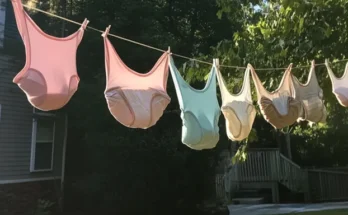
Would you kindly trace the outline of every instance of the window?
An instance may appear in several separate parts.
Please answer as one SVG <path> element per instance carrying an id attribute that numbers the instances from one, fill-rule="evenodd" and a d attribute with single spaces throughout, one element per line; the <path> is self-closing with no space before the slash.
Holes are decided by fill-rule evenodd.
<path id="1" fill-rule="evenodd" d="M 4 37 L 5 27 L 6 9 L 6 0 L 0 0 L 0 48 L 3 48 Z M 10 4 L 11 4 L 11 2 L 7 2 Z"/>
<path id="2" fill-rule="evenodd" d="M 33 120 L 32 137 L 31 160 L 30 171 L 35 172 L 52 171 L 53 169 L 54 148 L 54 144 L 55 124 L 54 117 L 46 113 L 41 115 L 40 111 Z"/>

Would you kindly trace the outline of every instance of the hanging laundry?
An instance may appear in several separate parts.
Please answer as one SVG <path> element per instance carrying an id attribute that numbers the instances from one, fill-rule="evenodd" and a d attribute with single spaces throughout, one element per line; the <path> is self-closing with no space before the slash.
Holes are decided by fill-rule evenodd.
<path id="1" fill-rule="evenodd" d="M 191 87 L 183 78 L 180 74 L 175 65 L 172 57 L 170 57 L 170 69 L 175 87 L 181 111 L 181 118 L 183 122 L 182 131 L 182 142 L 190 148 L 195 150 L 210 149 L 215 147 L 219 140 L 219 131 L 218 122 L 220 114 L 220 109 L 216 94 L 216 71 L 215 60 L 210 72 L 210 75 L 203 90 L 198 90 Z"/>
<path id="2" fill-rule="evenodd" d="M 315 61 L 312 61 L 312 63 L 307 82 L 306 84 L 302 84 L 294 75 L 291 75 L 295 91 L 295 99 L 301 101 L 303 109 L 302 114 L 297 121 L 302 121 L 306 120 L 310 122 L 310 124 L 322 122 L 320 123 L 326 123 L 327 111 L 323 101 L 323 91 L 320 87 L 315 72 Z"/>
<path id="3" fill-rule="evenodd" d="M 45 111 L 60 109 L 67 104 L 78 88 L 79 78 L 76 69 L 76 51 L 81 41 L 86 27 L 89 21 L 85 19 L 79 30 L 67 37 L 60 38 L 49 35 L 42 31 L 30 17 L 24 9 L 20 0 L 11 0 L 13 7 L 16 21 L 18 29 L 25 46 L 26 61 L 23 69 L 14 77 L 13 82 L 17 84 L 25 93 L 29 102 L 36 108 Z"/>
<path id="4" fill-rule="evenodd" d="M 344 107 L 348 107 L 348 75 L 347 77 L 348 69 L 348 62 L 346 65 L 345 70 L 341 78 L 337 78 L 334 74 L 329 64 L 328 60 L 325 60 L 325 64 L 327 68 L 330 79 L 332 83 L 332 91 L 335 95 L 339 103 Z"/>
<path id="5" fill-rule="evenodd" d="M 226 86 L 225 80 L 223 79 L 222 75 L 219 70 L 218 60 L 216 60 L 217 66 L 217 77 L 220 89 L 222 99 L 222 103 L 221 110 L 225 118 L 226 122 L 226 130 L 228 138 L 234 141 L 241 141 L 249 136 L 256 114 L 256 110 L 252 102 L 251 92 L 250 85 L 250 69 L 248 65 L 244 75 L 243 85 L 239 93 L 234 95 L 230 93 Z"/>
<path id="6" fill-rule="evenodd" d="M 302 106 L 300 102 L 294 98 L 294 91 L 292 82 L 291 77 L 291 72 L 292 64 L 290 64 L 284 74 L 278 89 L 272 92 L 268 92 L 264 87 L 261 82 L 252 66 L 249 64 L 252 73 L 252 77 L 255 85 L 258 98 L 258 102 L 262 113 L 266 121 L 267 121 L 275 128 L 280 129 L 291 125 L 296 122 L 296 121 L 302 113 Z"/>
<path id="7" fill-rule="evenodd" d="M 165 52 L 158 60 L 152 69 L 148 73 L 144 74 L 138 73 L 126 66 L 119 56 L 109 40 L 107 36 L 110 29 L 110 25 L 102 35 L 104 39 L 106 78 L 106 82 L 105 97 L 110 111 L 114 118 L 126 127 L 146 129 L 156 124 L 159 119 L 170 102 L 170 98 L 166 92 L 166 88 L 168 76 L 168 62 L 169 52 Z"/>

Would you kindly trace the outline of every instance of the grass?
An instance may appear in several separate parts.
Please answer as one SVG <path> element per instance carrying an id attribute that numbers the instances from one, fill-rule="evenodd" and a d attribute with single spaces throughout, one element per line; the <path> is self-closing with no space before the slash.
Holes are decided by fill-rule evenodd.
<path id="1" fill-rule="evenodd" d="M 348 209 L 341 209 L 339 210 L 332 210 L 318 211 L 310 212 L 296 213 L 284 214 L 287 215 L 348 215 Z"/>

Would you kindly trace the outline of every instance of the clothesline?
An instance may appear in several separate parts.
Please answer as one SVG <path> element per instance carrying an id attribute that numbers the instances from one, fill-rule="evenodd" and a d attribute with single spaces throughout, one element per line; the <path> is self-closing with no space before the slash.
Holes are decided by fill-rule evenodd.
<path id="1" fill-rule="evenodd" d="M 23 4 L 24 7 L 43 13 L 50 16 L 55 17 L 62 20 L 78 25 L 82 25 L 83 24 L 75 21 L 61 16 L 45 11 L 38 8 Z M 128 42 L 148 48 L 162 52 L 167 52 L 167 50 L 165 50 L 158 48 L 142 43 L 123 37 L 113 34 L 109 33 L 108 35 Z M 170 53 L 174 56 L 189 60 L 195 61 L 201 63 L 210 65 L 214 65 L 212 63 L 181 55 L 173 53 Z M 286 70 L 287 68 L 285 67 L 283 68 L 264 68 L 254 69 L 259 71 L 274 70 Z M 220 67 L 229 68 L 242 69 L 246 69 L 246 67 L 235 66 L 229 65 L 219 65 Z M 98 29 L 93 27 L 87 26 L 86 28 L 97 32 L 104 33 L 104 31 Z M 304 66 L 300 66 L 292 67 L 292 69 L 308 68 L 311 65 L 308 65 Z M 333 63 L 337 63 L 341 62 L 348 61 L 348 59 L 344 59 L 333 62 Z M 320 64 L 315 64 L 315 66 L 321 66 L 326 64 L 324 63 L 318 63 Z"/>

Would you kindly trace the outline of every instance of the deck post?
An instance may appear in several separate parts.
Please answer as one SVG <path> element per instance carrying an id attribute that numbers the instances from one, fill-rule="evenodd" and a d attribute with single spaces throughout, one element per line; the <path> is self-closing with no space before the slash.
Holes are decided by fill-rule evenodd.
<path id="1" fill-rule="evenodd" d="M 306 203 L 312 202 L 311 201 L 310 186 L 309 181 L 308 170 L 303 170 L 303 185 L 304 199 Z"/>
<path id="2" fill-rule="evenodd" d="M 278 182 L 273 182 L 272 185 L 272 199 L 273 203 L 278 203 L 280 202 L 279 197 L 279 187 Z"/>

